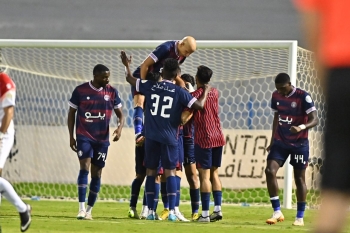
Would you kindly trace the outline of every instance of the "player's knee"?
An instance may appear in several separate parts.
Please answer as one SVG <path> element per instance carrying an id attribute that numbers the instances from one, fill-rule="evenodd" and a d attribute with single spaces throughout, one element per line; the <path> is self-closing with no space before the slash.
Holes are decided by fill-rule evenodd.
<path id="1" fill-rule="evenodd" d="M 188 177 L 188 181 L 190 188 L 190 189 L 194 189 L 198 187 L 199 185 L 199 183 L 197 175 L 191 175 Z"/>
<path id="2" fill-rule="evenodd" d="M 135 180 L 136 179 L 137 179 L 143 182 L 143 181 L 145 178 L 146 174 L 136 174 Z"/>
<path id="3" fill-rule="evenodd" d="M 299 187 L 303 187 L 305 185 L 305 181 L 304 177 L 300 176 L 296 176 L 295 178 L 294 176 L 295 184 L 297 187 L 298 188 Z"/>
<path id="4" fill-rule="evenodd" d="M 265 175 L 268 176 L 275 176 L 277 172 L 277 170 L 275 168 L 267 166 L 265 169 Z"/>

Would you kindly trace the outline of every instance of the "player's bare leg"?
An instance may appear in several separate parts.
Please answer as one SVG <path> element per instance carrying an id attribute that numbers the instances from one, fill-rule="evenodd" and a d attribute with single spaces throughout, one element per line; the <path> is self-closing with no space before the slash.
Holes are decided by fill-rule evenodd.
<path id="1" fill-rule="evenodd" d="M 138 202 L 139 193 L 141 186 L 145 178 L 146 174 L 136 174 L 136 176 L 133 182 L 132 186 L 132 190 L 130 204 L 130 208 L 128 213 L 128 217 L 131 218 L 139 219 L 140 217 L 137 212 L 136 208 L 137 200 Z M 138 190 L 134 191 L 133 190 L 134 188 Z M 134 187 L 135 186 L 137 187 Z"/>
<path id="2" fill-rule="evenodd" d="M 281 211 L 280 208 L 280 203 L 278 194 L 279 190 L 276 176 L 277 172 L 280 167 L 280 165 L 278 161 L 274 160 L 267 160 L 267 165 L 265 171 L 267 186 L 270 198 L 271 203 L 274 210 L 274 212 L 271 217 L 271 218 L 267 219 L 266 222 L 268 224 L 277 224 L 275 223 L 280 222 L 284 221 L 284 216 Z"/>
<path id="3" fill-rule="evenodd" d="M 89 193 L 88 198 L 88 202 L 86 210 L 85 220 L 92 220 L 92 209 L 96 201 L 98 194 L 100 190 L 101 183 L 102 167 L 97 166 L 93 164 L 91 164 L 91 179 Z"/>
<path id="4" fill-rule="evenodd" d="M 338 233 L 343 232 L 343 228 L 346 224 L 348 213 L 348 208 L 350 201 L 350 197 L 348 193 L 345 193 L 334 190 L 323 190 L 322 195 L 322 201 L 321 208 L 318 214 L 317 221 L 315 227 L 315 233 L 327 233 L 331 232 L 334 233 Z"/>
<path id="5" fill-rule="evenodd" d="M 222 186 L 221 181 L 218 174 L 218 167 L 212 167 L 210 170 L 210 179 L 212 186 L 212 190 L 214 198 L 214 210 L 212 214 L 210 216 L 210 221 L 214 222 L 217 221 L 222 220 L 221 202 L 222 200 Z"/>
<path id="6" fill-rule="evenodd" d="M 143 110 L 145 97 L 144 96 L 140 94 L 136 94 L 133 99 L 134 101 L 134 111 L 133 120 L 134 124 L 135 136 L 136 145 L 143 142 L 144 138 L 141 134 L 143 126 Z"/>
<path id="7" fill-rule="evenodd" d="M 88 181 L 88 176 L 90 168 L 91 160 L 91 158 L 86 158 L 79 160 L 80 165 L 80 169 L 78 178 L 77 182 L 78 188 L 79 208 L 77 219 L 82 220 L 80 219 L 85 219 L 86 213 L 85 205 L 86 193 Z"/>
<path id="8" fill-rule="evenodd" d="M 304 222 L 303 220 L 306 204 L 307 188 L 305 180 L 305 169 L 295 169 L 294 167 L 294 178 L 296 186 L 297 208 L 297 212 L 295 220 L 293 224 L 295 226 L 304 226 Z"/>
<path id="9" fill-rule="evenodd" d="M 177 189 L 176 180 L 176 169 L 164 169 L 164 174 L 166 178 L 166 186 L 168 198 L 169 206 L 169 213 L 168 220 L 171 221 L 176 221 L 177 219 L 176 214 L 175 216 L 175 211 L 176 193 Z"/>
<path id="10" fill-rule="evenodd" d="M 198 212 L 199 208 L 199 179 L 197 175 L 196 163 L 192 163 L 185 166 L 184 167 L 187 180 L 189 184 L 190 189 L 190 193 L 192 212 L 192 221 L 198 220 L 199 216 Z"/>
<path id="11" fill-rule="evenodd" d="M 208 169 L 198 168 L 200 183 L 201 200 L 202 204 L 202 213 L 200 217 L 198 219 L 199 222 L 210 222 L 209 212 L 210 196 L 212 188 L 211 186 L 210 177 L 210 169 Z"/>

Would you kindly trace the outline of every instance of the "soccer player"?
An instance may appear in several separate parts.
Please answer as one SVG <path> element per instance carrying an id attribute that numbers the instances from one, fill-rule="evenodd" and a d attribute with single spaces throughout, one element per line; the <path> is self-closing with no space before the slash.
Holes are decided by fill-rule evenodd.
<path id="1" fill-rule="evenodd" d="M 15 108 L 14 110 L 16 93 L 16 88 L 15 84 L 9 76 L 5 72 L 0 72 L 0 102 L 1 106 L 0 115 L 0 170 L 0 176 L 1 178 L 3 168 L 12 148 L 14 141 L 14 135 L 15 133 L 13 119 Z"/>
<path id="2" fill-rule="evenodd" d="M 225 144 L 224 136 L 221 128 L 219 116 L 219 94 L 217 88 L 212 88 L 208 95 L 207 101 L 203 111 L 193 111 L 194 123 L 194 150 L 197 167 L 199 174 L 202 209 L 202 213 L 197 220 L 200 222 L 214 222 L 222 219 L 221 203 L 222 195 L 222 188 L 220 179 L 218 173 L 218 169 L 221 165 L 223 147 Z M 190 93 L 196 98 L 202 94 L 204 90 L 203 89 L 210 81 L 213 73 L 211 69 L 202 65 L 197 68 L 196 79 L 197 91 Z M 214 212 L 209 216 L 210 192 L 212 191 L 214 199 Z M 182 123 L 185 124 L 192 112 L 185 110 L 182 115 Z"/>
<path id="3" fill-rule="evenodd" d="M 20 227 L 21 232 L 25 232 L 29 227 L 31 223 L 31 206 L 23 202 L 15 191 L 12 186 L 8 181 L 1 177 L 0 178 L 0 192 L 12 205 L 16 207 L 16 208 L 19 213 L 21 222 Z"/>
<path id="4" fill-rule="evenodd" d="M 130 208 L 128 214 L 129 217 L 139 219 L 139 218 L 143 219 L 147 217 L 148 209 L 145 194 L 144 195 L 143 201 L 143 205 L 140 216 L 138 214 L 136 208 L 137 203 L 141 186 L 145 178 L 146 174 L 146 169 L 144 166 L 144 140 L 140 140 L 136 146 L 135 147 L 135 168 L 136 176 L 132 183 L 131 187 L 131 191 Z M 158 82 L 161 78 L 159 73 L 155 72 L 149 72 L 146 76 L 146 80 L 154 81 Z"/>
<path id="5" fill-rule="evenodd" d="M 68 125 L 70 140 L 70 146 L 73 151 L 77 153 L 80 165 L 80 169 L 77 182 L 78 186 L 79 204 L 79 211 L 76 219 L 83 219 L 92 220 L 91 212 L 100 189 L 101 181 L 101 174 L 107 158 L 108 148 L 110 144 L 109 139 L 109 125 L 113 110 L 118 118 L 119 124 L 113 135 L 115 135 L 112 141 L 118 141 L 121 136 L 122 128 L 124 124 L 124 117 L 122 111 L 122 103 L 118 91 L 109 84 L 109 80 L 110 72 L 108 68 L 101 64 L 97 64 L 93 70 L 93 80 L 85 83 L 76 87 L 73 92 L 69 102 Z M 85 202 L 90 166 L 91 164 L 91 177 L 90 188 L 88 198 L 87 208 L 85 210 Z M 75 122 L 76 120 L 76 140 L 73 134 Z"/>
<path id="6" fill-rule="evenodd" d="M 283 73 L 279 73 L 275 79 L 275 86 L 277 90 L 272 94 L 271 107 L 274 112 L 274 116 L 271 142 L 267 150 L 269 153 L 267 157 L 267 163 L 265 171 L 267 186 L 272 206 L 274 210 L 272 217 L 265 221 L 269 224 L 276 224 L 277 222 L 284 221 L 284 217 L 280 209 L 280 203 L 278 193 L 279 192 L 276 175 L 279 168 L 283 166 L 290 154 L 290 163 L 294 169 L 294 177 L 297 190 L 296 192 L 297 200 L 297 213 L 293 225 L 298 226 L 304 226 L 303 220 L 306 203 L 307 188 L 305 181 L 305 170 L 308 164 L 309 153 L 308 130 L 318 124 L 317 112 L 311 97 L 307 92 L 291 85 L 289 74 Z"/>
<path id="7" fill-rule="evenodd" d="M 184 158 L 184 167 L 187 180 L 189 184 L 190 190 L 190 194 L 192 213 L 192 221 L 198 220 L 199 216 L 198 212 L 199 208 L 199 198 L 200 194 L 199 189 L 199 182 L 197 174 L 196 163 L 194 152 L 194 132 L 193 117 L 183 126 L 183 136 Z M 189 91 L 191 93 L 195 91 L 193 87 L 195 85 L 195 81 L 194 77 L 188 74 L 181 75 L 181 79 L 186 83 L 186 87 Z"/>
<path id="8" fill-rule="evenodd" d="M 305 33 L 305 40 L 308 46 L 315 54 L 317 69 L 317 77 L 320 81 L 326 95 L 327 110 L 326 115 L 325 148 L 325 156 L 324 171 L 321 184 L 322 193 L 321 194 L 322 202 L 320 211 L 316 221 L 315 233 L 326 233 L 330 232 L 335 233 L 343 232 L 348 214 L 350 199 L 350 158 L 349 154 L 350 146 L 349 142 L 350 134 L 350 123 L 348 118 L 350 115 L 349 107 L 350 103 L 350 86 L 347 84 L 350 76 L 350 29 L 350 16 L 348 12 L 350 8 L 350 1 L 346 0 L 334 0 L 330 1 L 320 0 L 295 0 L 296 4 L 301 13 L 302 19 L 302 27 Z"/>
<path id="9" fill-rule="evenodd" d="M 196 40 L 190 36 L 185 36 L 182 40 L 178 41 L 167 41 L 161 44 L 154 50 L 150 54 L 134 72 L 133 76 L 137 78 L 145 79 L 148 72 L 152 71 L 155 72 L 159 72 L 167 58 L 172 58 L 177 59 L 180 65 L 185 61 L 186 57 L 190 56 L 196 49 Z M 136 143 L 143 139 L 141 133 L 143 126 L 143 115 L 144 97 L 134 89 L 136 88 L 132 86 L 131 89 L 134 100 L 134 116 L 133 116 L 135 135 Z M 184 83 L 180 78 L 176 78 L 177 84 L 184 87 Z"/>
<path id="10" fill-rule="evenodd" d="M 169 205 L 169 212 L 168 221 L 176 221 L 177 219 L 174 213 L 175 206 L 176 190 L 175 168 L 179 160 L 177 151 L 178 145 L 176 136 L 178 128 L 181 122 L 181 113 L 183 108 L 186 107 L 202 110 L 209 91 L 208 86 L 205 86 L 205 90 L 203 95 L 198 100 L 190 95 L 187 91 L 173 83 L 178 71 L 179 65 L 176 59 L 169 58 L 165 60 L 162 72 L 163 82 L 153 82 L 145 80 L 135 79 L 131 74 L 129 67 L 129 61 L 124 51 L 121 51 L 121 57 L 122 61 L 126 68 L 127 74 L 126 79 L 131 85 L 136 87 L 136 90 L 145 95 L 145 135 L 146 139 L 145 144 L 146 152 L 145 156 L 146 176 L 146 188 L 147 202 L 149 210 L 148 220 L 155 220 L 153 208 L 154 208 L 154 200 L 155 178 L 160 160 L 167 180 L 167 189 Z"/>

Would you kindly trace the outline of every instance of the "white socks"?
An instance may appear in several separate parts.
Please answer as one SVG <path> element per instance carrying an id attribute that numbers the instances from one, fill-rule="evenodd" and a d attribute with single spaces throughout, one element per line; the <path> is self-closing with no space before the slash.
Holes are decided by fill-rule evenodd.
<path id="1" fill-rule="evenodd" d="M 7 200 L 14 205 L 19 213 L 22 213 L 26 211 L 27 209 L 27 205 L 23 202 L 15 191 L 12 186 L 8 181 L 1 177 L 0 178 L 0 191 Z"/>
<path id="2" fill-rule="evenodd" d="M 85 202 L 79 202 L 79 211 L 85 211 L 83 212 L 87 211 L 85 209 Z"/>

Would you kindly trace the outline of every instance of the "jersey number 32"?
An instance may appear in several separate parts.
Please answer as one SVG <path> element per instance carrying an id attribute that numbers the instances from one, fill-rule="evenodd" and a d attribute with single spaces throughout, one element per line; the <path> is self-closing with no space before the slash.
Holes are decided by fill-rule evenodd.
<path id="1" fill-rule="evenodd" d="M 152 107 L 154 108 L 150 109 L 151 114 L 155 116 L 155 115 L 159 115 L 158 113 L 159 107 L 160 109 L 160 116 L 164 118 L 170 118 L 170 114 L 167 114 L 166 111 L 167 110 L 172 108 L 173 100 L 173 98 L 169 96 L 166 96 L 162 97 L 156 94 L 152 94 L 151 97 L 151 99 L 155 101 L 153 102 Z"/>

